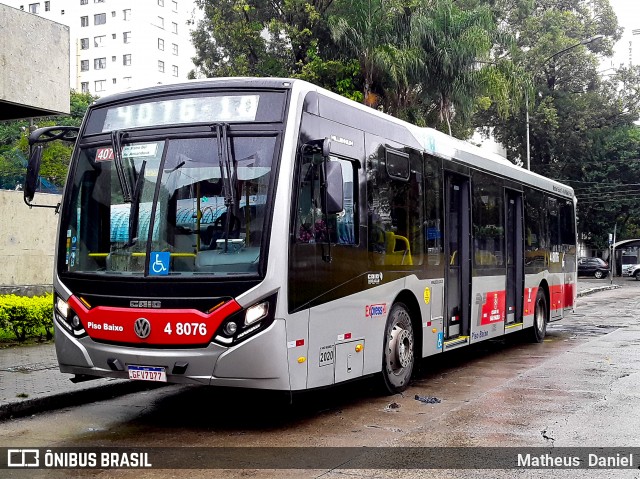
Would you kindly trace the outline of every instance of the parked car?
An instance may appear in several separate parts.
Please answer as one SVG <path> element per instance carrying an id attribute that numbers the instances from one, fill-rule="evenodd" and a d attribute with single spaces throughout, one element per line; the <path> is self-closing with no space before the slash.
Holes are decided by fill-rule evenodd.
<path id="1" fill-rule="evenodd" d="M 607 262 L 599 258 L 593 257 L 587 258 L 580 258 L 578 261 L 578 276 L 593 276 L 598 279 L 605 278 L 609 273 L 609 266 Z"/>
<path id="2" fill-rule="evenodd" d="M 635 277 L 636 280 L 640 281 L 640 264 L 637 264 L 633 265 L 624 265 L 629 267 L 625 269 L 623 269 L 622 275 L 626 277 Z"/>

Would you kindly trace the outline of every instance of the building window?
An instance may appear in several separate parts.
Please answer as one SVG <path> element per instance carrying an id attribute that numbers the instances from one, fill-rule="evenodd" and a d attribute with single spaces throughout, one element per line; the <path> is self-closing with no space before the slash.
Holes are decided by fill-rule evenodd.
<path id="1" fill-rule="evenodd" d="M 112 81 L 113 84 L 116 84 L 117 82 L 116 78 L 113 78 Z"/>
<path id="2" fill-rule="evenodd" d="M 130 43 L 131 41 L 131 33 L 130 31 L 128 32 L 123 32 L 123 42 L 126 43 Z"/>
<path id="3" fill-rule="evenodd" d="M 95 70 L 104 69 L 106 68 L 106 57 L 101 57 L 103 58 L 98 58 L 94 59 L 94 68 Z"/>
<path id="4" fill-rule="evenodd" d="M 178 55 L 178 45 L 176 44 L 172 44 L 172 52 L 174 55 Z"/>
<path id="5" fill-rule="evenodd" d="M 178 32 L 178 24 L 174 22 L 172 22 L 172 33 L 177 34 Z"/>
<path id="6" fill-rule="evenodd" d="M 104 3 L 105 0 L 94 0 L 94 3 Z"/>
<path id="7" fill-rule="evenodd" d="M 45 1 L 44 3 L 45 7 L 45 11 L 50 11 L 50 1 Z"/>
<path id="8" fill-rule="evenodd" d="M 87 27 L 89 24 L 88 16 L 82 16 L 81 19 L 81 27 Z"/>
<path id="9" fill-rule="evenodd" d="M 29 4 L 29 12 L 32 13 L 36 14 L 39 13 L 40 4 L 39 3 L 35 3 L 33 4 Z"/>
<path id="10" fill-rule="evenodd" d="M 115 62 L 117 58 L 114 54 L 112 57 L 112 62 Z"/>
<path id="11" fill-rule="evenodd" d="M 157 18 L 157 26 L 164 29 L 164 18 L 159 16 Z"/>
<path id="12" fill-rule="evenodd" d="M 115 18 L 116 16 L 116 11 L 112 11 L 111 14 L 112 12 L 112 18 Z"/>
<path id="13" fill-rule="evenodd" d="M 116 39 L 116 35 L 114 32 L 112 35 L 112 39 Z"/>
<path id="14" fill-rule="evenodd" d="M 81 38 L 80 41 L 80 49 L 83 50 L 89 49 L 89 38 Z"/>
<path id="15" fill-rule="evenodd" d="M 88 71 L 89 69 L 89 60 L 81 60 L 81 62 L 80 67 L 81 71 Z"/>
<path id="16" fill-rule="evenodd" d="M 106 82 L 106 80 L 97 80 L 99 81 L 95 81 L 95 92 L 100 92 L 105 90 Z"/>
<path id="17" fill-rule="evenodd" d="M 125 21 L 129 21 L 131 18 L 131 9 L 124 9 L 123 12 L 123 17 Z"/>
<path id="18" fill-rule="evenodd" d="M 123 55 L 123 65 L 127 66 L 131 65 L 131 54 L 127 54 Z"/>
<path id="19" fill-rule="evenodd" d="M 104 47 L 105 43 L 106 36 L 104 35 L 100 35 L 102 36 L 95 36 L 94 39 L 94 47 L 98 48 L 100 47 Z"/>
<path id="20" fill-rule="evenodd" d="M 84 5 L 88 4 L 88 0 L 80 0 L 80 4 L 83 5 Z"/>
<path id="21" fill-rule="evenodd" d="M 164 51 L 164 40 L 162 38 L 158 38 L 158 49 Z"/>
<path id="22" fill-rule="evenodd" d="M 89 82 L 82 82 L 81 85 L 81 92 L 84 93 L 89 93 Z"/>
<path id="23" fill-rule="evenodd" d="M 106 22 L 106 14 L 104 13 L 100 13 L 102 14 L 95 14 L 94 17 L 94 25 L 98 25 L 105 24 Z"/>
<path id="24" fill-rule="evenodd" d="M 178 5 L 176 0 L 172 0 L 172 10 L 173 12 L 177 12 L 177 5 Z"/>
<path id="25" fill-rule="evenodd" d="M 158 0 L 158 4 L 159 6 L 164 7 L 164 0 Z"/>
<path id="26" fill-rule="evenodd" d="M 173 76 L 178 77 L 178 66 L 174 65 L 172 67 L 172 72 Z"/>
<path id="27" fill-rule="evenodd" d="M 160 60 L 158 62 L 158 70 L 159 72 L 163 72 L 165 71 L 164 62 Z"/>

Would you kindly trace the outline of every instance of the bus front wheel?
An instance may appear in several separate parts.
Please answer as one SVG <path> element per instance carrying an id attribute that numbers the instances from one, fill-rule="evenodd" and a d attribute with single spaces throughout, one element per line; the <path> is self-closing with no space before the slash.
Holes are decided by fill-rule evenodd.
<path id="1" fill-rule="evenodd" d="M 535 342 L 541 343 L 546 335 L 547 318 L 548 312 L 546 295 L 543 289 L 539 287 L 535 301 L 534 320 L 532 340 Z"/>
<path id="2" fill-rule="evenodd" d="M 397 303 L 392 306 L 387 319 L 385 331 L 382 372 L 383 381 L 386 390 L 391 393 L 403 392 L 408 386 L 414 366 L 415 358 L 414 352 L 415 346 L 414 334 L 410 314 L 407 307 L 402 303 Z"/>

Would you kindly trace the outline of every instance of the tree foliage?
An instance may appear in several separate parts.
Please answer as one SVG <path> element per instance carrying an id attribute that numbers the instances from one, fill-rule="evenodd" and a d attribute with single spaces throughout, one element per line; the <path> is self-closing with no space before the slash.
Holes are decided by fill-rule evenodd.
<path id="1" fill-rule="evenodd" d="M 316 40 L 323 37 L 326 28 L 325 15 L 334 0 L 196 0 L 196 5 L 204 12 L 204 18 L 199 21 L 192 34 L 192 40 L 196 50 L 194 61 L 196 68 L 190 76 L 290 76 L 294 73 L 299 73 L 308 60 L 307 53 Z"/>
<path id="2" fill-rule="evenodd" d="M 19 187 L 23 181 L 29 154 L 28 147 L 28 135 L 31 130 L 40 127 L 59 125 L 70 126 L 80 126 L 85 113 L 88 107 L 95 99 L 91 94 L 72 91 L 70 99 L 70 115 L 59 117 L 44 117 L 35 120 L 34 124 L 24 120 L 0 123 L 0 189 L 13 189 Z M 54 186 L 60 187 L 64 185 L 73 146 L 62 142 L 56 141 L 46 145 L 43 151 L 40 175 Z"/>
<path id="3" fill-rule="evenodd" d="M 419 125 L 434 127 L 465 138 L 476 128 L 492 133 L 506 149 L 508 158 L 518 164 L 525 164 L 530 151 L 532 170 L 575 186 L 579 201 L 579 225 L 585 239 L 599 249 L 616 223 L 623 235 L 639 234 L 640 205 L 633 193 L 620 198 L 613 191 L 631 192 L 637 175 L 638 129 L 633 123 L 640 115 L 640 70 L 623 68 L 606 78 L 599 74 L 599 57 L 612 54 L 612 46 L 622 35 L 609 0 L 338 0 L 332 1 L 196 0 L 205 17 L 192 36 L 197 50 L 195 74 L 207 76 L 239 75 L 290 76 L 306 80 Z"/>

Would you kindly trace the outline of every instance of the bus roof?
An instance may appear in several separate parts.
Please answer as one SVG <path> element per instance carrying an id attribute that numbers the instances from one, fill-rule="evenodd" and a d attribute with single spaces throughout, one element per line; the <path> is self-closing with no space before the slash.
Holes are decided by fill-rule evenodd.
<path id="1" fill-rule="evenodd" d="M 137 90 L 132 90 L 100 98 L 94 103 L 93 107 L 100 107 L 110 103 L 166 94 L 179 94 L 223 86 L 230 89 L 277 89 L 281 90 L 292 89 L 294 84 L 301 90 L 313 91 L 338 101 L 346 103 L 367 113 L 405 127 L 422 147 L 425 152 L 442 158 L 500 174 L 526 184 L 553 192 L 561 196 L 576 198 L 571 187 L 520 167 L 497 154 L 480 148 L 466 141 L 455 138 L 432 128 L 422 128 L 344 97 L 302 80 L 285 78 L 239 77 L 222 77 L 218 78 L 191 80 L 187 82 L 159 85 Z"/>

